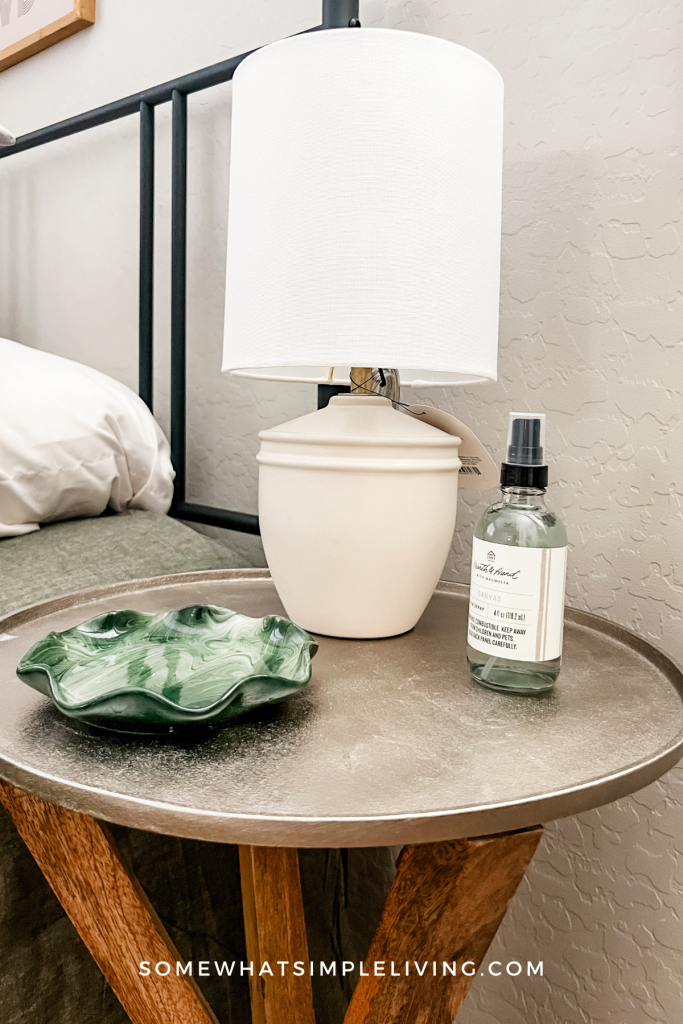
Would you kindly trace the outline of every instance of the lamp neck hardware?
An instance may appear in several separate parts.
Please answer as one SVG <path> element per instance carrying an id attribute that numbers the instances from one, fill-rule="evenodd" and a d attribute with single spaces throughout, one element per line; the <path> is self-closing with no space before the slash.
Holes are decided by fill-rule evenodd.
<path id="1" fill-rule="evenodd" d="M 401 394 L 399 370 L 391 368 L 377 368 L 374 372 L 360 368 L 353 368 L 350 375 L 351 387 L 351 393 L 357 395 L 370 395 L 387 399 L 392 403 L 394 409 L 402 408 L 410 412 L 409 405 L 400 401 Z"/>

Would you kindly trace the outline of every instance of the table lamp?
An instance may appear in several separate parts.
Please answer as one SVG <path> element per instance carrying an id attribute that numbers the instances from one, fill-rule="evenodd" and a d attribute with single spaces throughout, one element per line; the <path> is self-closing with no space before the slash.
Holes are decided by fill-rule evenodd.
<path id="1" fill-rule="evenodd" d="M 378 29 L 343 28 L 288 38 L 260 49 L 243 61 L 234 78 L 223 372 L 259 379 L 351 385 L 351 393 L 334 397 L 326 408 L 260 434 L 259 512 L 265 555 L 288 616 L 309 631 L 335 636 L 367 638 L 395 635 L 412 628 L 426 607 L 447 558 L 455 525 L 460 441 L 381 396 L 378 381 L 390 379 L 415 388 L 453 386 L 496 379 L 501 217 L 503 86 L 499 73 L 482 57 L 449 41 L 414 33 Z"/>

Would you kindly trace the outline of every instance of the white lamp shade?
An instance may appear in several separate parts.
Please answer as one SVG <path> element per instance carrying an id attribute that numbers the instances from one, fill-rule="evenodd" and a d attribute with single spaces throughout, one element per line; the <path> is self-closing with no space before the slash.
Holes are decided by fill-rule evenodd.
<path id="1" fill-rule="evenodd" d="M 249 376 L 322 382 L 329 379 L 328 367 L 335 367 L 334 381 L 347 384 L 349 366 L 396 367 L 404 384 L 459 384 L 496 377 L 500 262 L 503 86 L 499 73 L 481 56 L 450 42 L 421 34 L 377 29 L 335 29 L 288 38 L 255 52 L 240 65 L 234 78 L 224 355 L 223 370 Z"/>

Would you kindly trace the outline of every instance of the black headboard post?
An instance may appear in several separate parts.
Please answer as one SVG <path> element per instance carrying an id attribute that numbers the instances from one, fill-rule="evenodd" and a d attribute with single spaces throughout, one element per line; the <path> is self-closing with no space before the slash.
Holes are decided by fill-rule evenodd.
<path id="1" fill-rule="evenodd" d="M 139 395 L 149 408 L 153 411 L 153 305 L 154 283 L 154 219 L 155 155 L 155 115 L 154 106 L 143 100 L 140 104 L 140 244 L 139 269 Z"/>
<path id="2" fill-rule="evenodd" d="M 179 90 L 174 90 L 172 96 L 172 215 L 171 238 L 171 457 L 176 473 L 174 488 L 174 505 L 185 502 L 186 482 L 186 272 L 187 212 L 187 96 Z"/>

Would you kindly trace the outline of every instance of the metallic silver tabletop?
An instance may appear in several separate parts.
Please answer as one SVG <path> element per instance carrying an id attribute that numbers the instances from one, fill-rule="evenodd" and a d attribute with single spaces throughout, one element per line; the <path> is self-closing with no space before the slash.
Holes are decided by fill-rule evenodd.
<path id="1" fill-rule="evenodd" d="M 15 675 L 15 666 L 29 647 L 50 630 L 63 630 L 106 610 L 130 608 L 151 613 L 199 603 L 226 606 L 255 617 L 283 610 L 266 570 L 215 570 L 118 584 L 38 605 L 0 620 L 0 777 L 47 800 L 113 822 L 174 835 L 221 842 L 308 847 L 398 845 L 515 830 L 606 803 L 651 783 L 683 757 L 683 678 L 676 666 L 644 641 L 596 617 L 573 611 L 567 614 L 563 668 L 554 694 L 533 698 L 505 695 L 479 688 L 470 681 L 465 656 L 467 589 L 442 583 L 416 629 L 400 637 L 376 641 L 321 638 L 309 687 L 283 704 L 258 711 L 222 729 L 203 735 L 135 738 L 101 732 L 85 733 Z"/>

